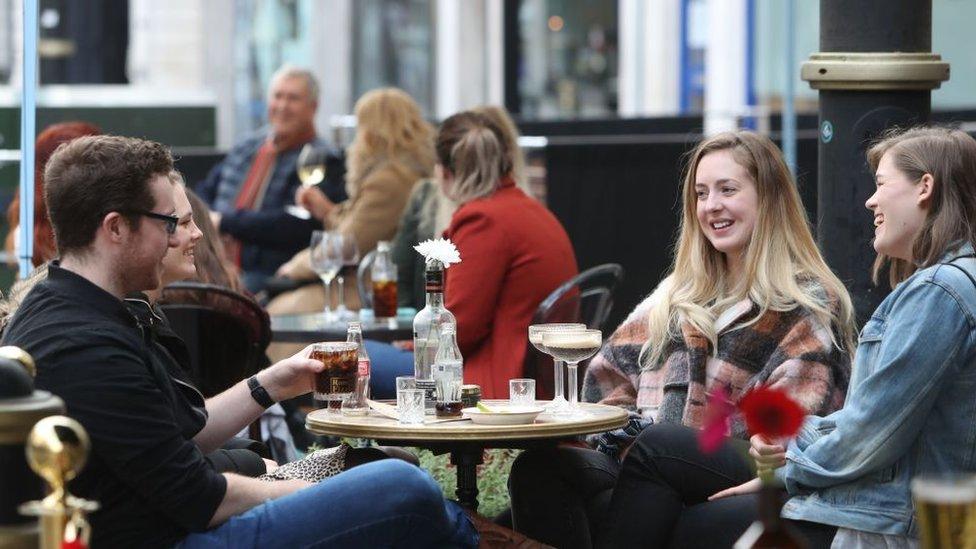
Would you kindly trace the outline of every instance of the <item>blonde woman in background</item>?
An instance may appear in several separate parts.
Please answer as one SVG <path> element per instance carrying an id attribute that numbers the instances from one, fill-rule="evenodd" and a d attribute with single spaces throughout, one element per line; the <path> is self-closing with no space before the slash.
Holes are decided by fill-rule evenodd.
<path id="1" fill-rule="evenodd" d="M 465 359 L 465 382 L 480 384 L 484 398 L 501 398 L 508 393 L 508 379 L 522 376 L 526 332 L 536 308 L 554 289 L 577 274 L 575 257 L 569 238 L 561 224 L 551 212 L 516 186 L 513 170 L 516 144 L 491 118 L 471 110 L 452 115 L 441 124 L 436 141 L 438 159 L 437 178 L 446 197 L 458 204 L 445 233 L 457 246 L 463 260 L 446 271 L 446 307 L 456 315 L 458 344 Z"/>
<path id="2" fill-rule="evenodd" d="M 453 201 L 444 196 L 433 179 L 427 179 L 418 183 L 412 193 L 392 245 L 392 253 L 398 268 L 398 301 L 400 306 L 421 309 L 424 305 L 424 260 L 413 248 L 418 242 L 441 236 L 448 225 L 457 206 Z M 505 108 L 493 105 L 484 105 L 471 110 L 490 119 L 501 131 L 505 149 L 510 152 L 513 166 L 512 175 L 518 188 L 529 194 L 524 155 L 518 144 L 519 133 L 515 124 Z"/>
<path id="3" fill-rule="evenodd" d="M 318 188 L 300 189 L 296 196 L 296 203 L 308 209 L 323 225 L 326 230 L 336 231 L 353 237 L 363 255 L 374 249 L 378 240 L 392 240 L 413 187 L 420 180 L 431 176 L 434 164 L 433 129 L 423 118 L 419 107 L 409 95 L 397 88 L 384 88 L 369 91 L 356 103 L 357 133 L 348 150 L 346 182 L 349 199 L 341 204 L 333 204 Z M 268 304 L 270 314 L 283 314 L 321 311 L 326 303 L 325 289 L 316 283 L 281 295 Z M 305 249 L 278 270 L 278 275 L 298 280 L 317 279 L 310 265 L 309 251 Z M 353 310 L 359 309 L 359 299 L 355 284 L 346 284 L 345 303 Z"/>

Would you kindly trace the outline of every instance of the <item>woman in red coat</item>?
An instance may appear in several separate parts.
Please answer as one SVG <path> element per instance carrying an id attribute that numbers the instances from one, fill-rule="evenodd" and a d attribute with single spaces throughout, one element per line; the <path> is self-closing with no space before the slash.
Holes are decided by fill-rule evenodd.
<path id="1" fill-rule="evenodd" d="M 436 173 L 446 196 L 459 205 L 445 234 L 458 248 L 462 261 L 446 271 L 446 306 L 457 317 L 458 343 L 464 359 L 464 382 L 480 384 L 484 398 L 508 398 L 508 379 L 522 377 L 522 366 L 527 344 L 527 329 L 538 306 L 554 289 L 577 273 L 575 256 L 567 234 L 555 216 L 541 204 L 516 187 L 512 174 L 514 153 L 499 126 L 483 115 L 468 111 L 453 115 L 442 123 L 436 142 L 438 161 Z"/>

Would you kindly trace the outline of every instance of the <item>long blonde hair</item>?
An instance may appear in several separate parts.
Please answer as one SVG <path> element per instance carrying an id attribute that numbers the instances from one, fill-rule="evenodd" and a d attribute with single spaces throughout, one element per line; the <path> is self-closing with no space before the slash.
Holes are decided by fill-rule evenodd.
<path id="1" fill-rule="evenodd" d="M 707 337 L 715 350 L 718 336 L 714 327 L 716 316 L 733 304 L 747 297 L 759 307 L 759 313 L 743 325 L 757 321 L 768 311 L 788 311 L 800 306 L 810 311 L 826 326 L 830 326 L 834 344 L 848 353 L 853 352 L 855 331 L 852 304 L 846 289 L 825 263 L 816 245 L 795 184 L 778 149 L 768 138 L 749 131 L 739 131 L 720 134 L 702 141 L 689 155 L 684 173 L 682 219 L 671 273 L 656 290 L 658 296 L 649 314 L 649 341 L 652 363 L 660 362 L 669 340 L 680 337 L 682 323 L 687 323 Z M 745 254 L 743 277 L 733 287 L 729 279 L 724 257 L 706 238 L 697 219 L 696 172 L 702 158 L 708 154 L 726 150 L 730 151 L 735 161 L 748 172 L 756 186 L 758 198 L 757 220 Z"/>
<path id="2" fill-rule="evenodd" d="M 361 182 L 372 169 L 383 162 L 400 162 L 423 178 L 432 174 L 435 157 L 433 143 L 434 129 L 423 117 L 419 107 L 409 95 L 397 88 L 381 88 L 367 92 L 356 102 L 355 113 L 357 121 L 356 136 L 350 145 L 347 163 L 347 189 L 351 197 L 355 195 Z"/>
<path id="3" fill-rule="evenodd" d="M 919 268 L 925 268 L 939 261 L 951 246 L 964 242 L 976 243 L 976 140 L 963 131 L 937 127 L 917 127 L 906 130 L 895 129 L 884 135 L 867 150 L 867 158 L 873 172 L 877 171 L 878 165 L 885 154 L 890 153 L 897 169 L 917 184 L 926 173 L 933 177 L 931 204 L 925 220 L 914 241 L 911 261 L 889 257 L 878 253 L 873 270 L 873 277 L 876 284 L 884 265 L 890 262 L 889 283 L 893 287 L 910 276 Z"/>

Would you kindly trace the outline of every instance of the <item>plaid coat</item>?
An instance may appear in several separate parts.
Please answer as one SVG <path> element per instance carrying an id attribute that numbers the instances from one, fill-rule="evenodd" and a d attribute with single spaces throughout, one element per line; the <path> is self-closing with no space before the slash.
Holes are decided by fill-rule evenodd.
<path id="1" fill-rule="evenodd" d="M 707 338 L 688 324 L 681 326 L 681 337 L 668 342 L 662 363 L 648 365 L 648 314 L 656 297 L 653 293 L 635 309 L 606 342 L 600 353 L 592 360 L 585 374 L 583 400 L 621 406 L 636 412 L 657 411 L 655 421 L 701 427 L 708 392 L 717 384 L 726 385 L 734 402 L 746 391 L 761 383 L 786 390 L 810 414 L 825 415 L 842 407 L 850 375 L 850 356 L 832 345 L 830 327 L 824 325 L 808 310 L 798 307 L 790 311 L 768 311 L 757 321 L 745 327 L 739 327 L 758 313 L 758 306 L 747 299 L 735 304 L 717 319 L 718 347 L 714 352 Z M 744 439 L 748 436 L 742 417 L 733 417 L 730 434 Z"/>

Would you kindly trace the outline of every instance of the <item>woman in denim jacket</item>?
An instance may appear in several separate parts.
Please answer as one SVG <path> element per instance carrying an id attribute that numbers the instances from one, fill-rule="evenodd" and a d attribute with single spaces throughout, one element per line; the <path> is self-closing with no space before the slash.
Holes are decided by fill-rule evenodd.
<path id="1" fill-rule="evenodd" d="M 893 292 L 884 300 L 861 331 L 845 407 L 825 417 L 808 416 L 799 435 L 785 449 L 754 435 L 751 451 L 760 468 L 773 468 L 791 496 L 781 513 L 798 524 L 814 547 L 912 547 L 918 542 L 909 482 L 913 476 L 976 470 L 976 272 L 973 244 L 976 240 L 976 140 L 962 131 L 937 128 L 918 128 L 884 138 L 869 149 L 868 160 L 876 174 L 877 189 L 865 204 L 873 212 L 876 225 L 874 247 L 879 254 L 874 277 L 888 263 Z M 714 494 L 709 502 L 657 517 L 645 517 L 650 544 L 660 540 L 662 545 L 689 533 L 715 546 L 729 546 L 755 517 L 755 497 L 744 495 L 758 490 L 758 478 Z M 630 489 L 648 480 L 632 474 Z"/>

